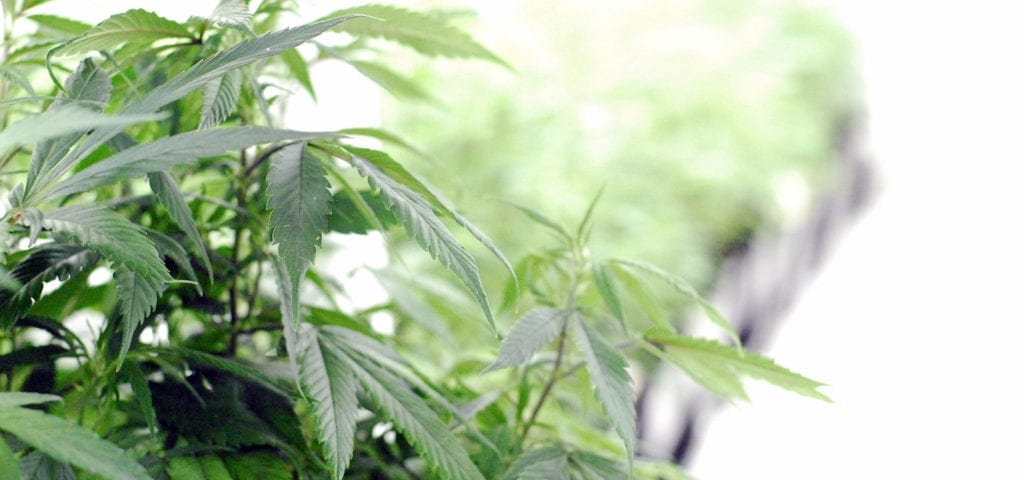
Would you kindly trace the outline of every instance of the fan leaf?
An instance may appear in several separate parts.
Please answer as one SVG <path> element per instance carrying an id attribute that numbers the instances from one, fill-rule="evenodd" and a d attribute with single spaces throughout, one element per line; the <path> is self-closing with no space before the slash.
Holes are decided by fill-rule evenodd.
<path id="1" fill-rule="evenodd" d="M 164 281 L 170 280 L 170 276 L 152 243 L 143 233 L 141 228 L 107 208 L 99 205 L 76 205 L 54 209 L 44 214 L 43 226 L 52 231 L 66 235 L 79 244 L 97 252 L 105 258 L 123 265 L 128 269 L 155 280 Z"/>
<path id="2" fill-rule="evenodd" d="M 598 399 L 603 405 L 607 416 L 624 443 L 631 471 L 632 469 L 637 436 L 636 421 L 635 400 L 630 377 L 626 369 L 627 364 L 623 356 L 596 331 L 580 320 L 573 322 L 575 344 L 584 355 L 586 365 Z"/>
<path id="3" fill-rule="evenodd" d="M 481 373 L 487 373 L 492 371 L 524 364 L 535 354 L 555 339 L 564 328 L 569 314 L 564 310 L 547 307 L 538 307 L 528 312 L 517 320 L 508 334 L 501 344 L 497 359 Z"/>
<path id="4" fill-rule="evenodd" d="M 199 129 L 208 129 L 220 124 L 234 112 L 241 92 L 242 78 L 240 71 L 233 70 L 209 82 L 204 86 L 203 99 Z"/>
<path id="5" fill-rule="evenodd" d="M 134 9 L 114 15 L 103 21 L 79 37 L 74 39 L 58 49 L 57 54 L 66 56 L 86 53 L 97 50 L 109 50 L 126 43 L 141 44 L 147 44 L 160 40 L 172 38 L 191 39 L 191 34 L 186 26 L 160 16 L 152 12 L 140 9 Z"/>

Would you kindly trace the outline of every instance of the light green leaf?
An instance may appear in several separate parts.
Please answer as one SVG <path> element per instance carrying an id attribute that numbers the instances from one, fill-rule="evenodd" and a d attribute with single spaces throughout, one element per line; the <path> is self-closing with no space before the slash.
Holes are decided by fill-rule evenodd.
<path id="1" fill-rule="evenodd" d="M 156 414 L 153 405 L 152 398 L 152 394 L 147 381 L 142 371 L 137 362 L 129 360 L 123 366 L 123 371 L 129 382 L 141 412 L 151 435 L 155 435 L 157 426 Z"/>
<path id="2" fill-rule="evenodd" d="M 309 94 L 316 101 L 316 93 L 310 75 L 308 67 L 308 63 L 296 49 L 292 49 L 281 53 L 280 57 L 291 75 Z"/>
<path id="3" fill-rule="evenodd" d="M 202 260 L 208 274 L 212 279 L 213 271 L 206 248 L 192 215 L 191 211 L 185 199 L 178 186 L 171 176 L 165 170 L 148 174 L 149 184 L 155 196 L 167 211 L 169 216 L 186 234 L 192 251 Z"/>
<path id="4" fill-rule="evenodd" d="M 335 347 L 325 344 L 318 331 L 308 324 L 303 324 L 300 329 L 296 352 L 290 352 L 298 365 L 299 381 L 303 391 L 312 404 L 319 440 L 324 449 L 332 471 L 333 478 L 339 480 L 343 477 L 354 450 L 354 439 L 358 406 L 356 395 L 356 380 L 348 362 L 344 361 Z"/>
<path id="5" fill-rule="evenodd" d="M 418 396 L 401 380 L 372 360 L 361 354 L 359 350 L 350 346 L 330 327 L 324 327 L 321 331 L 321 338 L 339 353 L 339 358 L 348 363 L 350 369 L 375 402 L 416 450 L 441 478 L 456 480 L 467 479 L 482 480 L 483 476 L 470 460 L 467 453 L 456 438 L 423 399 Z"/>
<path id="6" fill-rule="evenodd" d="M 84 34 L 61 47 L 57 51 L 57 55 L 74 55 L 87 53 L 96 50 L 109 50 L 126 43 L 145 44 L 170 38 L 192 39 L 191 34 L 185 25 L 169 20 L 149 11 L 138 9 L 134 9 L 114 15 L 101 22 Z"/>
<path id="7" fill-rule="evenodd" d="M 372 127 L 358 127 L 339 130 L 338 133 L 345 135 L 358 136 L 371 138 L 400 147 L 421 157 L 429 157 L 429 154 L 398 135 L 385 129 Z"/>
<path id="8" fill-rule="evenodd" d="M 527 451 L 518 456 L 503 476 L 504 480 L 529 480 L 569 479 L 566 469 L 568 457 L 566 451 L 557 446 L 550 446 Z"/>
<path id="9" fill-rule="evenodd" d="M 64 234 L 74 239 L 76 243 L 94 250 L 106 258 L 120 264 L 133 271 L 160 281 L 168 281 L 171 277 L 151 242 L 142 232 L 141 228 L 107 208 L 99 205 L 74 205 L 55 209 L 45 213 L 43 225 L 54 232 Z"/>
<path id="10" fill-rule="evenodd" d="M 623 331 L 627 331 L 624 313 L 613 273 L 609 267 L 604 263 L 595 263 L 592 272 L 595 285 L 602 299 L 613 315 L 618 320 Z"/>
<path id="11" fill-rule="evenodd" d="M 709 303 L 700 295 L 692 285 L 683 278 L 665 271 L 655 266 L 644 263 L 626 260 L 614 260 L 614 262 L 655 276 L 660 278 L 679 292 L 694 300 L 712 322 L 723 330 L 735 344 L 739 347 L 741 344 L 738 334 L 730 323 Z"/>
<path id="12" fill-rule="evenodd" d="M 43 394 L 28 392 L 0 392 L 0 408 L 9 407 L 18 407 L 26 405 L 31 405 L 62 401 L 61 397 L 55 395 Z"/>
<path id="13" fill-rule="evenodd" d="M 593 453 L 581 451 L 576 451 L 569 454 L 569 462 L 575 466 L 577 470 L 583 474 L 583 478 L 590 480 L 629 480 L 630 474 L 624 469 L 622 464 L 618 462 Z"/>
<path id="14" fill-rule="evenodd" d="M 168 464 L 167 474 L 171 480 L 232 480 L 233 478 L 226 465 L 220 457 L 213 455 L 203 455 L 198 457 L 192 456 L 179 456 L 171 458 Z"/>
<path id="15" fill-rule="evenodd" d="M 42 27 L 57 33 L 72 36 L 77 36 L 83 34 L 91 28 L 90 24 L 59 16 L 44 14 L 29 15 L 27 18 L 35 22 Z"/>
<path id="16" fill-rule="evenodd" d="M 634 392 L 630 385 L 631 379 L 626 369 L 628 364 L 620 353 L 582 320 L 573 322 L 575 343 L 584 355 L 586 365 L 598 399 L 603 405 L 607 416 L 625 444 L 628 462 L 631 470 L 635 454 L 636 434 L 636 416 Z"/>
<path id="17" fill-rule="evenodd" d="M 366 77 L 387 91 L 396 98 L 408 100 L 433 100 L 432 95 L 420 84 L 379 63 L 359 60 L 345 60 L 349 64 Z"/>
<path id="18" fill-rule="evenodd" d="M 253 479 L 268 480 L 293 480 L 294 476 L 287 464 L 271 452 L 263 451 L 257 451 L 240 455 L 230 455 L 223 459 L 235 480 Z"/>
<path id="19" fill-rule="evenodd" d="M 645 350 L 657 357 L 678 367 L 695 381 L 713 393 L 725 399 L 732 399 L 749 400 L 739 375 L 720 359 L 707 354 L 701 350 L 679 349 L 660 349 L 647 344 L 641 344 Z"/>
<path id="20" fill-rule="evenodd" d="M 502 343 L 496 360 L 481 373 L 486 373 L 496 370 L 521 365 L 527 362 L 536 353 L 556 338 L 564 329 L 568 316 L 565 310 L 546 307 L 538 307 L 528 312 L 515 322 L 512 328 Z"/>
<path id="21" fill-rule="evenodd" d="M 684 370 L 700 383 L 714 392 L 727 397 L 734 396 L 745 399 L 745 392 L 742 396 L 734 395 L 718 387 L 718 383 L 731 376 L 737 383 L 740 375 L 763 380 L 790 391 L 809 397 L 831 402 L 831 399 L 817 390 L 825 384 L 802 376 L 776 364 L 770 359 L 751 352 L 738 350 L 711 340 L 689 337 L 658 329 L 644 333 L 644 338 L 653 344 L 662 347 L 662 357 Z M 708 372 L 715 374 L 708 380 Z M 659 350 L 648 347 L 648 351 Z"/>
<path id="22" fill-rule="evenodd" d="M 165 280 L 159 277 L 147 276 L 122 266 L 115 268 L 114 276 L 121 321 L 120 327 L 122 335 L 122 340 L 117 360 L 119 368 L 129 350 L 136 330 L 154 310 L 160 295 L 166 287 Z"/>
<path id="23" fill-rule="evenodd" d="M 199 129 L 208 129 L 220 124 L 234 112 L 241 91 L 242 81 L 241 73 L 237 70 L 233 70 L 209 82 L 204 86 L 203 103 Z"/>
<path id="24" fill-rule="evenodd" d="M 343 31 L 358 37 L 382 38 L 403 44 L 425 55 L 459 58 L 478 58 L 488 60 L 506 66 L 505 62 L 493 53 L 475 41 L 471 36 L 435 17 L 423 13 L 392 6 L 378 4 L 359 6 L 338 11 L 330 15 L 361 15 L 374 18 L 357 18 L 342 27 Z"/>
<path id="25" fill-rule="evenodd" d="M 59 461 L 67 462 L 81 469 L 112 480 L 127 480 L 150 479 L 144 468 L 130 457 L 120 448 L 102 439 L 94 432 L 60 418 L 34 410 L 8 406 L 0 406 L 0 429 L 11 433 L 24 442 Z"/>
<path id="26" fill-rule="evenodd" d="M 37 95 L 28 77 L 19 69 L 15 67 L 7 65 L 0 65 L 0 77 L 2 77 L 9 83 L 17 86 L 29 95 L 33 96 Z"/>
<path id="27" fill-rule="evenodd" d="M 503 202 L 517 209 L 527 216 L 531 220 L 538 224 L 547 228 L 555 233 L 569 244 L 573 243 L 573 237 L 559 224 L 548 217 L 533 209 L 510 202 Z"/>
<path id="28" fill-rule="evenodd" d="M 495 330 L 494 321 L 478 269 L 473 258 L 465 248 L 457 242 L 444 224 L 437 218 L 434 207 L 420 194 L 411 190 L 386 174 L 377 164 L 369 160 L 365 155 L 374 156 L 375 151 L 350 147 L 346 149 L 353 153 L 351 162 L 363 176 L 367 178 L 372 186 L 379 189 L 389 207 L 405 227 L 410 236 L 433 257 L 450 270 L 464 283 L 477 300 L 485 314 L 491 329 Z"/>
<path id="29" fill-rule="evenodd" d="M 137 123 L 158 120 L 166 116 L 162 114 L 104 115 L 76 105 L 69 105 L 49 110 L 42 113 L 24 118 L 10 125 L 0 133 L 0 153 L 16 146 L 30 145 L 45 140 L 55 138 L 74 133 L 102 127 L 122 127 Z"/>
<path id="30" fill-rule="evenodd" d="M 328 229 L 327 219 L 330 209 L 331 196 L 324 169 L 313 155 L 309 153 L 304 143 L 297 143 L 282 148 L 270 157 L 271 167 L 268 176 L 269 209 L 271 210 L 270 223 L 272 242 L 278 245 L 279 255 L 289 277 L 293 294 L 292 303 L 293 313 L 298 311 L 298 289 L 307 269 L 313 261 L 323 233 Z"/>
<path id="31" fill-rule="evenodd" d="M 119 152 L 76 173 L 42 195 L 41 199 L 56 198 L 92 189 L 112 182 L 141 176 L 153 172 L 162 171 L 176 165 L 194 163 L 199 157 L 207 157 L 260 144 L 293 140 L 332 136 L 337 134 L 326 132 L 303 132 L 265 127 L 248 126 L 233 128 L 221 128 L 193 131 L 140 144 Z"/>
<path id="32" fill-rule="evenodd" d="M 3 437 L 3 435 L 0 435 L 0 478 L 11 480 L 21 480 L 22 477 L 18 462 L 6 441 Z"/>

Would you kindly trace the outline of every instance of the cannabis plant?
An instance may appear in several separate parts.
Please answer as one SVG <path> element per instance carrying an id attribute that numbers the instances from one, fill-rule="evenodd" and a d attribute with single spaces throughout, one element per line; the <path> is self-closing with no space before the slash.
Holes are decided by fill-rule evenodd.
<path id="1" fill-rule="evenodd" d="M 404 45 L 424 55 L 503 61 L 436 12 L 418 12 L 381 5 L 348 8 L 296 27 L 279 27 L 299 7 L 289 0 L 222 0 L 209 15 L 178 22 L 139 8 L 116 14 L 95 25 L 36 11 L 46 0 L 4 0 L 3 62 L 0 66 L 0 188 L 4 189 L 0 242 L 0 478 L 226 479 L 357 478 L 609 478 L 682 476 L 670 466 L 637 457 L 634 400 L 628 367 L 663 358 L 721 396 L 744 397 L 740 376 L 757 377 L 812 397 L 823 398 L 815 383 L 734 346 L 683 336 L 646 292 L 642 277 L 659 278 L 690 298 L 735 339 L 730 325 L 683 280 L 643 262 L 595 258 L 587 249 L 593 206 L 578 229 L 568 230 L 527 207 L 519 209 L 552 234 L 555 244 L 512 265 L 493 242 L 424 182 L 382 150 L 365 147 L 367 138 L 402 147 L 397 136 L 371 127 L 336 131 L 296 131 L 281 125 L 280 111 L 295 96 L 343 86 L 310 74 L 310 63 L 343 61 L 386 87 L 411 84 L 383 56 L 382 41 Z M 393 289 L 390 302 L 365 309 L 343 308 L 339 301 L 359 293 L 344 290 L 331 266 L 314 262 L 327 237 L 385 233 L 400 259 L 407 238 L 449 271 L 443 277 L 416 278 L 418 285 L 443 285 L 431 291 L 403 289 L 401 267 L 377 273 Z M 501 307 L 495 315 L 475 257 L 451 228 L 489 250 L 510 273 Z M 370 321 L 382 313 L 395 323 L 390 332 Z"/>

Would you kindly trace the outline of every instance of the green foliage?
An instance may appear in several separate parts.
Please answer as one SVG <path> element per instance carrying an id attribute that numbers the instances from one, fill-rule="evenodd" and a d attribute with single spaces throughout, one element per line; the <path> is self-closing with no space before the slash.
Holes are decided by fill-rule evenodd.
<path id="1" fill-rule="evenodd" d="M 519 232 L 533 250 L 514 266 L 494 241 L 405 164 L 386 151 L 359 146 L 368 138 L 429 161 L 433 155 L 387 130 L 371 126 L 321 132 L 291 131 L 274 112 L 285 111 L 296 84 L 309 94 L 341 87 L 313 74 L 316 62 L 344 61 L 401 97 L 434 98 L 424 83 L 404 74 L 375 40 L 393 41 L 424 55 L 505 62 L 452 23 L 451 15 L 378 5 L 349 8 L 316 22 L 280 29 L 281 16 L 300 2 L 221 0 L 209 15 L 181 23 L 135 8 L 93 25 L 31 10 L 46 0 L 3 0 L 5 23 L 30 32 L 18 37 L 5 30 L 0 67 L 0 376 L 0 478 L 228 479 L 289 478 L 599 479 L 681 477 L 679 469 L 637 458 L 634 392 L 627 368 L 660 356 L 720 395 L 744 398 L 741 376 L 762 379 L 804 395 L 826 400 L 813 382 L 748 351 L 678 334 L 668 316 L 672 302 L 640 278 L 650 274 L 703 309 L 710 319 L 734 336 L 731 326 L 688 283 L 668 270 L 639 262 L 595 258 L 589 243 L 601 233 L 596 196 L 582 212 L 582 221 L 572 230 L 530 206 L 517 207 L 531 223 Z M 369 307 L 352 275 L 323 260 L 345 250 L 339 238 L 367 240 L 377 234 L 389 240 L 389 267 L 372 272 L 389 295 Z M 509 271 L 501 308 L 491 310 L 489 266 L 472 249 L 482 247 L 486 260 Z M 312 42 L 315 59 L 294 48 Z M 457 278 L 420 264 L 429 261 Z M 330 30 L 347 35 L 319 37 Z"/>

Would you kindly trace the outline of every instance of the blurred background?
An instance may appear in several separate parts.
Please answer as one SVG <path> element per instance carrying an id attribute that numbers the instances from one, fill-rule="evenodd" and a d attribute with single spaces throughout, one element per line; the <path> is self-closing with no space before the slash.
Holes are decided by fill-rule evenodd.
<path id="1" fill-rule="evenodd" d="M 689 278 L 732 318 L 751 347 L 808 376 L 826 381 L 832 405 L 751 383 L 751 404 L 723 405 L 675 378 L 652 376 L 642 402 L 646 454 L 678 457 L 697 478 L 1016 478 L 1022 469 L 1015 460 L 1024 422 L 1019 347 L 1022 319 L 1020 302 L 1022 183 L 1020 111 L 1024 111 L 1021 8 L 1016 2 L 861 2 L 838 0 L 660 0 L 606 2 L 519 0 L 499 2 L 387 2 L 432 9 L 468 30 L 512 67 L 451 60 L 428 61 L 387 44 L 390 70 L 371 72 L 383 90 L 339 62 L 318 66 L 313 74 L 337 77 L 338 89 L 319 92 L 319 105 L 289 111 L 293 128 L 335 128 L 380 125 L 403 135 L 419 152 L 390 149 L 412 170 L 429 180 L 515 259 L 534 249 L 544 236 L 504 201 L 526 205 L 567 224 L 576 224 L 600 191 L 592 248 L 596 256 L 641 258 Z M 146 2 L 112 1 L 97 4 L 56 0 L 50 6 L 66 16 L 94 21 Z M 209 2 L 184 1 L 144 6 L 176 20 L 212 8 Z M 356 2 L 302 1 L 306 19 Z M 501 267 L 481 253 L 487 285 L 500 292 Z"/>

